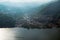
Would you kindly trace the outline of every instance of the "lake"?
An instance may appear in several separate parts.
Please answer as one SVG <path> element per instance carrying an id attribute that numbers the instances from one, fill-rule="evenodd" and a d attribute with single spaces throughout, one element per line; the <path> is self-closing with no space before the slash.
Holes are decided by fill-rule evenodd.
<path id="1" fill-rule="evenodd" d="M 58 39 L 60 36 L 60 28 L 48 29 L 28 29 L 30 30 L 23 28 L 0 28 L 0 40 L 60 40 Z"/>

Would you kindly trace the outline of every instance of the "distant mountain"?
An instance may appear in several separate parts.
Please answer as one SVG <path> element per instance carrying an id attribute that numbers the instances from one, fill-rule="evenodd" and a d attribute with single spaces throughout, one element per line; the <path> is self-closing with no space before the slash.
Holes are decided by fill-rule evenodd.
<path id="1" fill-rule="evenodd" d="M 60 16 L 60 1 L 56 1 L 56 2 L 51 3 L 46 6 L 36 14 L 38 18 L 42 21 L 45 20 L 43 21 L 47 21 L 49 16 L 50 17 L 53 18 L 51 17 L 56 17 L 57 15 Z M 42 20 L 42 18 L 43 18 L 43 19 Z"/>
<path id="2" fill-rule="evenodd" d="M 21 9 L 20 8 L 12 7 L 7 6 L 2 4 L 0 4 L 0 12 L 2 12 L 6 13 L 4 12 L 9 13 L 17 13 L 21 12 Z"/>
<path id="3" fill-rule="evenodd" d="M 51 3 L 48 5 L 42 10 L 39 12 L 42 12 L 43 15 L 53 15 L 59 13 L 60 13 L 60 1 L 55 2 Z"/>
<path id="4" fill-rule="evenodd" d="M 0 13 L 3 12 L 1 13 L 8 14 L 13 17 L 19 16 L 23 14 L 20 8 L 12 7 L 7 6 L 2 4 L 0 4 Z"/>
<path id="5" fill-rule="evenodd" d="M 48 25 L 49 23 L 53 23 L 53 25 L 55 25 L 57 21 L 56 20 L 58 20 L 58 17 L 60 19 L 60 1 L 53 2 L 45 6 L 44 7 L 42 10 L 37 10 L 40 11 L 37 13 L 36 14 L 33 14 L 33 16 L 30 18 L 34 20 L 31 20 L 32 21 L 32 23 L 29 23 L 27 25 L 24 24 L 25 25 L 25 27 L 28 26 L 30 28 L 30 25 L 32 25 L 31 28 L 35 28 L 35 27 L 38 28 L 36 25 L 38 25 L 39 27 L 41 27 L 41 24 L 43 28 L 48 27 L 46 26 L 44 27 L 44 25 Z M 41 7 L 39 8 L 40 9 Z M 52 21 L 54 21 L 52 22 Z M 51 26 L 51 27 L 53 27 Z M 54 22 L 54 23 L 53 22 Z M 35 24 L 35 25 L 34 25 Z M 29 26 L 28 25 L 29 25 Z M 40 25 L 40 26 L 39 25 Z M 58 26 L 58 25 L 57 25 Z"/>

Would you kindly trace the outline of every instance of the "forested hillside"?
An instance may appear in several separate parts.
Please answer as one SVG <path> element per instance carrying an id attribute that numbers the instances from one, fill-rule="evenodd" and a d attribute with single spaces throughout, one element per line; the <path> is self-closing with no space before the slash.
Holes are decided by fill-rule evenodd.
<path id="1" fill-rule="evenodd" d="M 32 28 L 52 28 L 56 27 L 54 28 L 60 27 L 60 1 L 56 1 L 56 2 L 51 3 L 46 6 L 41 10 L 39 11 L 40 10 L 36 10 L 40 12 L 37 13 L 32 15 L 34 16 L 29 17 L 31 18 L 30 21 L 29 21 L 23 25 L 23 28 L 25 24 L 25 27 Z"/>
<path id="2" fill-rule="evenodd" d="M 12 27 L 18 27 L 31 28 L 40 28 L 38 29 L 43 28 L 53 28 L 55 26 L 56 27 L 60 27 L 60 1 L 55 1 L 57 2 L 46 3 L 48 4 L 40 5 L 36 6 L 32 4 L 25 4 L 21 6 L 20 7 L 21 4 L 16 6 L 15 8 L 15 4 L 13 5 L 14 4 L 10 4 L 14 6 L 12 6 L 4 5 L 0 4 L 0 16 L 1 14 L 0 19 L 1 23 L 0 21 L 0 27 L 4 27 L 3 25 L 7 26 L 5 27 L 10 27 L 11 26 Z M 9 26 L 9 25 L 10 25 L 10 26 Z"/>

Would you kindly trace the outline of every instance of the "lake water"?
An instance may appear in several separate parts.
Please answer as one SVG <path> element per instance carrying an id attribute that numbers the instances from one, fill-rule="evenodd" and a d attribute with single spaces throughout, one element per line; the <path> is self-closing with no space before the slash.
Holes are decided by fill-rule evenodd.
<path id="1" fill-rule="evenodd" d="M 0 40 L 57 40 L 60 36 L 60 28 L 50 29 L 28 29 L 30 30 L 23 28 L 0 28 Z"/>

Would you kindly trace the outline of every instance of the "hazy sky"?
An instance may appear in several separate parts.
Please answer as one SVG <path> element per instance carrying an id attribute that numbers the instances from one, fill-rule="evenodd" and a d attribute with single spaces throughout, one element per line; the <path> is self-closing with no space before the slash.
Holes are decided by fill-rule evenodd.
<path id="1" fill-rule="evenodd" d="M 52 1 L 55 1 L 53 0 L 0 0 L 0 2 L 14 2 L 12 3 L 21 2 L 39 2 L 44 3 Z"/>
<path id="2" fill-rule="evenodd" d="M 54 1 L 54 0 L 0 0 L 0 4 L 8 5 L 8 6 L 18 6 L 18 7 L 25 7 L 26 5 L 29 5 L 30 6 L 30 5 L 34 5 L 35 6 L 36 5 L 37 6 L 37 5 L 42 5 L 42 4 L 45 4 Z M 55 1 L 57 1 L 55 0 Z M 23 6 L 22 6 L 23 5 Z"/>

